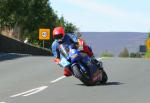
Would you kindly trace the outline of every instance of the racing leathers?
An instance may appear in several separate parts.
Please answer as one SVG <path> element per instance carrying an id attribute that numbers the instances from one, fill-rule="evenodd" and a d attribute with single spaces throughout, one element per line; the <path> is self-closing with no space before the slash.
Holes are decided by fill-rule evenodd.
<path id="1" fill-rule="evenodd" d="M 55 61 L 55 62 L 64 68 L 64 75 L 67 76 L 71 76 L 72 73 L 70 73 L 72 72 L 67 69 L 71 67 L 63 67 L 63 64 L 62 66 L 61 61 L 63 57 L 64 56 L 60 53 L 59 48 L 60 43 L 63 43 L 65 45 L 74 45 L 78 46 L 78 47 L 80 51 L 85 53 L 92 58 L 93 61 L 97 63 L 97 61 L 94 56 L 91 48 L 87 45 L 85 43 L 82 39 L 78 38 L 77 37 L 75 34 L 65 34 L 63 38 L 61 40 L 55 39 L 53 43 L 52 44 L 52 52 L 55 58 L 56 58 Z"/>

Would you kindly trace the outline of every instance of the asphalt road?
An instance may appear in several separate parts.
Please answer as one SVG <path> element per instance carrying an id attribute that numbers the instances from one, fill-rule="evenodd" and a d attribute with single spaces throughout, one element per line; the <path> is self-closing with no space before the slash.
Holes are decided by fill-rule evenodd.
<path id="1" fill-rule="evenodd" d="M 133 59 L 107 58 L 103 59 L 104 66 L 109 78 L 107 85 L 99 85 L 88 87 L 84 85 L 78 80 L 73 77 L 63 78 L 62 69 L 58 67 L 55 63 L 53 63 L 51 57 L 35 56 L 15 56 L 12 58 L 5 58 L 0 61 L 0 103 L 150 103 L 150 59 Z M 57 80 L 58 77 L 61 80 Z"/>

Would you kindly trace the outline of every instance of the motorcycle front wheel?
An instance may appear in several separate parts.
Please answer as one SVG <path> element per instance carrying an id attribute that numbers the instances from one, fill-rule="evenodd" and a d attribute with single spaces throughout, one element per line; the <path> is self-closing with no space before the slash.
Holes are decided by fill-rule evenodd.
<path id="1" fill-rule="evenodd" d="M 89 80 L 86 78 L 84 76 L 81 72 L 78 66 L 76 65 L 75 64 L 72 68 L 73 73 L 75 77 L 79 79 L 81 82 L 87 86 L 90 86 L 95 84 L 91 84 Z"/>

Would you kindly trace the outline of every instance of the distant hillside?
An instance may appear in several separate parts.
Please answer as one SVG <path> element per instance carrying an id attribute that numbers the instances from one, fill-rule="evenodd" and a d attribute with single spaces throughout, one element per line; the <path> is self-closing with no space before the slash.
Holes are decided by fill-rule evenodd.
<path id="1" fill-rule="evenodd" d="M 94 52 L 96 56 L 100 56 L 101 53 L 107 51 L 112 53 L 116 56 L 118 56 L 118 55 L 123 48 L 126 47 L 128 48 L 129 52 L 138 52 L 139 50 L 139 45 L 143 44 L 145 43 L 145 39 L 149 36 L 148 35 L 147 33 L 133 32 L 81 32 L 82 36 L 82 38 L 84 38 L 88 44 L 90 44 L 93 49 Z"/>

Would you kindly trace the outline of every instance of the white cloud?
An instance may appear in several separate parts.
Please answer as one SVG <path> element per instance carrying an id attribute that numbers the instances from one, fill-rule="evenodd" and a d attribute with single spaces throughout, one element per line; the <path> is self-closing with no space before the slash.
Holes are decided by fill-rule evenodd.
<path id="1" fill-rule="evenodd" d="M 94 0 L 66 0 L 64 1 L 69 3 L 85 9 L 96 14 L 101 14 L 117 19 L 128 22 L 138 23 L 140 24 L 149 25 L 150 27 L 150 19 L 149 19 L 150 17 L 146 16 L 145 14 L 132 12 L 123 10 L 121 8 L 117 8 L 111 5 L 105 4 L 98 2 L 97 2 Z"/>
<path id="2" fill-rule="evenodd" d="M 121 8 L 121 6 L 117 7 L 116 6 L 111 4 L 103 3 L 99 0 L 51 0 L 52 3 L 55 8 L 56 12 L 58 9 L 58 12 L 57 12 L 60 16 L 63 15 L 69 21 L 73 23 L 79 27 L 84 31 L 88 30 L 91 31 L 120 31 L 148 31 L 150 27 L 150 16 L 147 12 L 147 14 L 141 11 L 139 12 L 131 10 L 129 10 L 130 8 L 128 10 L 124 8 Z M 92 18 L 93 20 L 90 19 Z M 73 10 L 75 11 L 72 11 Z M 92 26 L 93 25 L 95 26 Z"/>
<path id="3" fill-rule="evenodd" d="M 120 11 L 116 8 L 111 6 L 111 5 L 102 4 L 102 3 L 91 0 L 64 0 L 67 1 L 69 3 L 74 4 L 72 5 L 76 5 L 85 9 L 91 11 L 95 13 L 102 13 L 106 15 L 115 17 L 118 16 L 125 16 L 125 14 L 121 11 Z"/>

